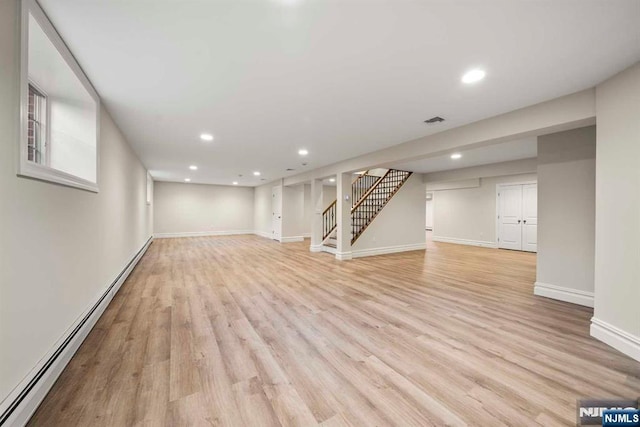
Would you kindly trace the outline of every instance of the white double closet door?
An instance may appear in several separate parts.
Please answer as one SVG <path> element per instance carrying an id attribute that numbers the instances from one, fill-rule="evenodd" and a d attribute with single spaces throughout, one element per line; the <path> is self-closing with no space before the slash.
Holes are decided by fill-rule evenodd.
<path id="1" fill-rule="evenodd" d="M 497 188 L 498 208 L 498 248 L 536 252 L 537 250 L 537 184 L 531 183 L 529 184 L 499 185 Z"/>

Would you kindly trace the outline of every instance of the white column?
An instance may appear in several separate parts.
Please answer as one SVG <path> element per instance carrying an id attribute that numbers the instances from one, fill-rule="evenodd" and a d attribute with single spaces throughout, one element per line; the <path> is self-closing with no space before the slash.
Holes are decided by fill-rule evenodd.
<path id="1" fill-rule="evenodd" d="M 352 176 L 350 173 L 337 174 L 337 246 L 336 259 L 341 260 L 346 260 L 351 259 L 351 198 Z"/>
<path id="2" fill-rule="evenodd" d="M 311 183 L 311 196 L 313 211 L 311 229 L 311 237 L 310 252 L 322 252 L 322 235 L 323 231 L 322 226 L 323 200 L 323 182 L 319 179 L 314 179 Z"/>

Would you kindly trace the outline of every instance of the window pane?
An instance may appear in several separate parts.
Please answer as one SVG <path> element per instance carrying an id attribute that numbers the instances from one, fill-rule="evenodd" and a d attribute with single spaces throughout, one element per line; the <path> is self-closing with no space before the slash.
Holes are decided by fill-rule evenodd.
<path id="1" fill-rule="evenodd" d="M 28 112 L 28 129 L 27 138 L 28 160 L 40 164 L 46 164 L 46 155 L 45 150 L 46 146 L 47 124 L 46 120 L 47 116 L 46 97 L 32 85 L 29 85 Z"/>

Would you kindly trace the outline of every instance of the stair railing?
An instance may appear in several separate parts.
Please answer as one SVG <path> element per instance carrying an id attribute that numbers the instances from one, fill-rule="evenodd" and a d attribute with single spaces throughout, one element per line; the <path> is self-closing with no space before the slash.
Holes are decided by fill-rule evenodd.
<path id="1" fill-rule="evenodd" d="M 377 176 L 372 175 L 368 175 L 369 170 L 367 170 L 356 179 L 352 184 L 352 207 L 356 205 L 360 201 L 367 191 L 377 183 L 381 178 Z"/>
<path id="2" fill-rule="evenodd" d="M 362 198 L 351 210 L 352 227 L 351 234 L 352 235 L 351 244 L 355 242 L 371 223 L 382 209 L 393 196 L 402 186 L 412 174 L 411 172 L 390 169 L 377 183 L 366 192 Z"/>
<path id="3" fill-rule="evenodd" d="M 322 240 L 325 240 L 332 232 L 337 226 L 337 214 L 336 216 L 337 208 L 337 200 L 330 205 L 324 211 L 322 215 L 323 223 L 323 236 Z"/>
<path id="4" fill-rule="evenodd" d="M 390 169 L 381 177 L 367 175 L 367 171 L 356 179 L 352 184 L 352 193 L 351 224 L 352 228 L 351 233 L 352 236 L 351 245 L 356 241 L 391 198 L 402 186 L 412 174 L 412 172 Z M 325 209 L 322 215 L 322 239 L 324 240 L 337 228 L 337 199 Z"/>

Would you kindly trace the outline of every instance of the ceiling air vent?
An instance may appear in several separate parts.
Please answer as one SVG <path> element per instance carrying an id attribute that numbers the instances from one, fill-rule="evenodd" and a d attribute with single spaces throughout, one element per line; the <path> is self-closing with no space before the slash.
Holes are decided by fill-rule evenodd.
<path id="1" fill-rule="evenodd" d="M 445 120 L 441 117 L 437 116 L 434 117 L 424 121 L 428 124 L 433 124 L 442 122 Z"/>

